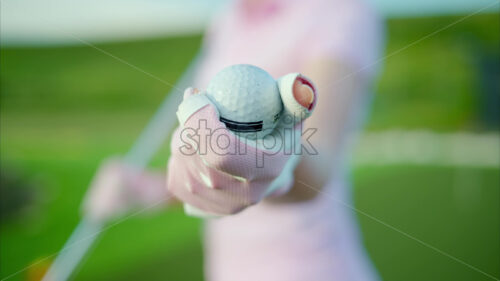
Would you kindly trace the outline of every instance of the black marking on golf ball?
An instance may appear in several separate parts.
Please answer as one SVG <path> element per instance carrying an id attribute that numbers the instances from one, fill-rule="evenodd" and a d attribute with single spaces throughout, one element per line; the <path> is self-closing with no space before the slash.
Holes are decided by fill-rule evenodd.
<path id="1" fill-rule="evenodd" d="M 263 125 L 263 121 L 249 122 L 239 122 L 220 117 L 220 121 L 224 123 L 229 130 L 237 132 L 255 132 L 262 131 Z"/>

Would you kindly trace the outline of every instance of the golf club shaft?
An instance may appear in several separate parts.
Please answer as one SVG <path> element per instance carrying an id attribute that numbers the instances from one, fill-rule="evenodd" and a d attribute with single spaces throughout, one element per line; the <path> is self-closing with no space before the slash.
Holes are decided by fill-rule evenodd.
<path id="1" fill-rule="evenodd" d="M 195 73 L 200 55 L 197 55 L 190 64 L 186 70 L 160 106 L 132 147 L 124 157 L 124 161 L 139 168 L 145 168 L 148 164 L 154 155 L 160 148 L 177 123 L 177 119 L 175 113 L 178 105 L 182 100 L 182 89 L 185 89 L 190 83 Z M 71 235 L 45 275 L 42 281 L 64 281 L 68 280 L 94 243 L 102 230 L 103 224 L 83 217 Z"/>

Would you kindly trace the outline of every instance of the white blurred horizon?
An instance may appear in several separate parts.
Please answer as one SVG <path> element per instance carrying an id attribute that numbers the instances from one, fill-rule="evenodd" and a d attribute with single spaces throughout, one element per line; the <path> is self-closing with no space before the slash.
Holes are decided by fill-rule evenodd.
<path id="1" fill-rule="evenodd" d="M 212 17 L 216 15 L 218 10 L 231 0 L 214 0 L 210 1 L 192 0 L 107 0 L 103 1 L 91 0 L 84 1 L 78 0 L 1 0 L 0 19 L 0 45 L 5 46 L 60 45 L 82 44 L 82 41 L 94 42 L 104 42 L 133 39 L 140 39 L 195 34 L 200 34 Z M 365 0 L 372 3 L 377 10 L 385 17 L 415 17 L 439 15 L 464 15 L 479 12 L 498 12 L 500 0 L 439 0 L 402 1 L 394 0 Z"/>

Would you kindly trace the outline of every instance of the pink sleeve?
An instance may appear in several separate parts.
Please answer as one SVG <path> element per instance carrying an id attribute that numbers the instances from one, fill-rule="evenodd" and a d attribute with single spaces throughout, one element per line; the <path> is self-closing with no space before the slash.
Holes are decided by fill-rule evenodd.
<path id="1" fill-rule="evenodd" d="M 306 55 L 307 60 L 330 58 L 355 66 L 354 68 L 372 75 L 380 68 L 380 60 L 382 57 L 382 50 L 384 38 L 382 21 L 371 7 L 362 1 L 351 0 L 353 1 L 332 1 L 315 15 L 320 19 L 315 20 L 308 32 L 309 41 L 311 46 Z"/>

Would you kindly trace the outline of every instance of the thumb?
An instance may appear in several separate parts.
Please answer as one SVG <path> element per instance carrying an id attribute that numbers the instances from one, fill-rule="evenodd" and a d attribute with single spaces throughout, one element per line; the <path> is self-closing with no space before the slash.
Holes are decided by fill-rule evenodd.
<path id="1" fill-rule="evenodd" d="M 311 80 L 298 73 L 290 73 L 278 79 L 278 86 L 284 107 L 284 117 L 289 119 L 292 118 L 291 123 L 290 120 L 286 121 L 288 125 L 293 125 L 310 116 L 317 102 L 317 96 L 315 88 Z"/>
<path id="2" fill-rule="evenodd" d="M 307 84 L 303 83 L 306 82 L 298 76 L 297 78 L 294 82 L 293 87 L 293 95 L 296 101 L 302 106 L 308 109 L 310 109 L 314 101 L 315 97 L 314 92 L 311 86 Z"/>

